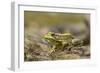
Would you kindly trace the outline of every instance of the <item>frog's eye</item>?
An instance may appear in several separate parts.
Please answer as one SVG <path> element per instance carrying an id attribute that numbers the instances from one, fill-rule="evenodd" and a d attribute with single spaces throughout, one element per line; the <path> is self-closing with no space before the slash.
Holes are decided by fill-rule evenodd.
<path id="1" fill-rule="evenodd" d="M 55 36 L 54 32 L 53 34 L 52 32 L 51 36 Z"/>

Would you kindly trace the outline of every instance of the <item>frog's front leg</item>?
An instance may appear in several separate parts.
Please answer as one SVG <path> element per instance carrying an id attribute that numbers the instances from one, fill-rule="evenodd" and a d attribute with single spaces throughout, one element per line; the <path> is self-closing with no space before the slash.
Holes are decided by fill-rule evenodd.
<path id="1" fill-rule="evenodd" d="M 54 44 L 51 49 L 52 49 L 52 52 L 56 52 L 55 51 L 56 46 Z"/>

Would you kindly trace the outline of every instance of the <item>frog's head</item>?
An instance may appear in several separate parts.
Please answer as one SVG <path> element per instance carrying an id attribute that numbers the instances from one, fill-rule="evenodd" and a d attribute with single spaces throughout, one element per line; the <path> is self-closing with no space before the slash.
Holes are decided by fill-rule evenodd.
<path id="1" fill-rule="evenodd" d="M 53 32 L 48 32 L 48 33 L 44 35 L 44 39 L 46 40 L 50 40 L 48 41 L 55 39 L 54 37 L 55 33 Z"/>

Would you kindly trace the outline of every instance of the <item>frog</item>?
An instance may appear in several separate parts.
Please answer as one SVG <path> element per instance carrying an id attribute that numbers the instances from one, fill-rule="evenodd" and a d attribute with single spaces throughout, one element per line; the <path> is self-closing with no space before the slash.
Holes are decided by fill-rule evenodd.
<path id="1" fill-rule="evenodd" d="M 54 52 L 58 50 L 62 50 L 64 47 L 64 46 L 68 45 L 71 46 L 72 40 L 73 39 L 74 39 L 73 35 L 70 33 L 69 32 L 65 33 L 57 33 L 53 32 L 50 32 L 46 33 L 43 37 L 49 44 L 50 46 L 51 44 L 51 48 L 52 52 Z"/>

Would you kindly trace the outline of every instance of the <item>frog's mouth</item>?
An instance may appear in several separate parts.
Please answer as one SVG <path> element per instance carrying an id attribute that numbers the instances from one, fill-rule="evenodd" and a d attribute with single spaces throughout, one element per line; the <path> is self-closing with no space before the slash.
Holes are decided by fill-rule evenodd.
<path id="1" fill-rule="evenodd" d="M 45 35 L 44 38 L 48 40 L 53 39 L 55 39 L 51 36 L 49 36 Z"/>

